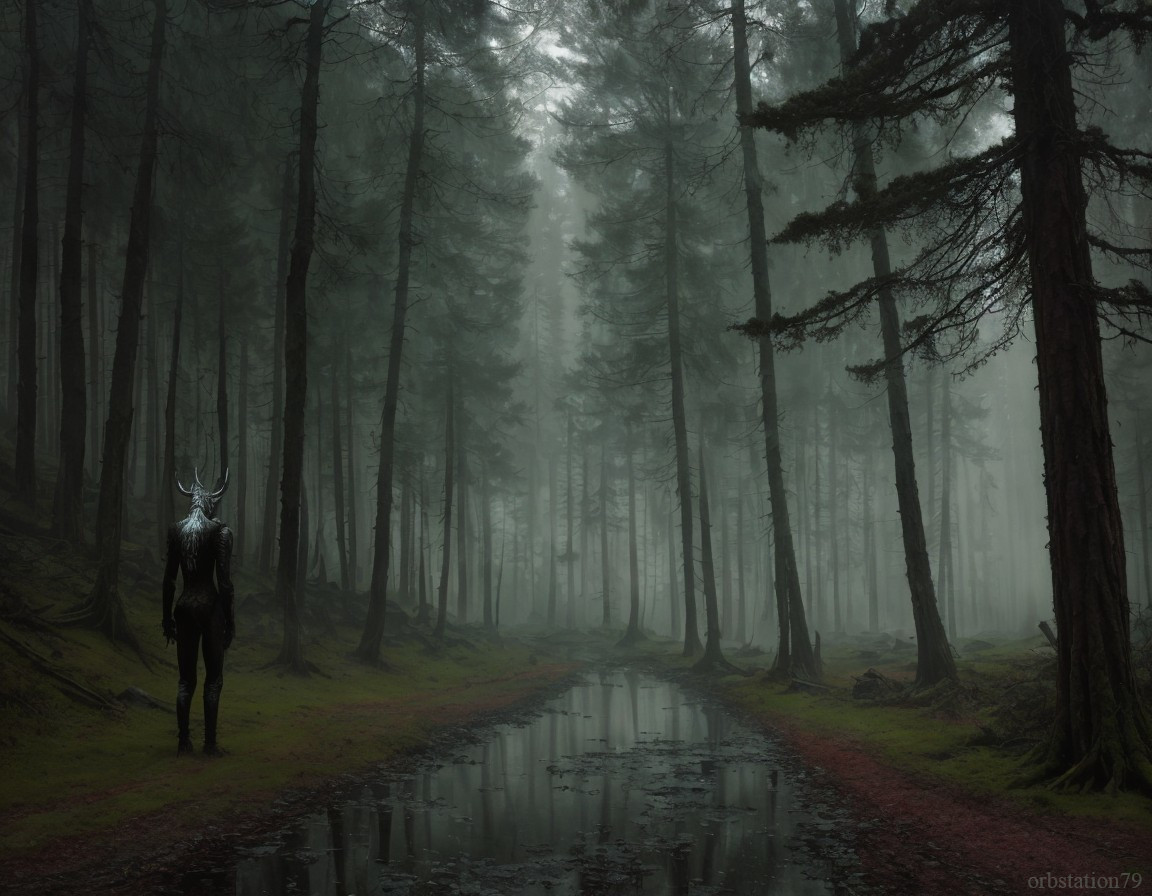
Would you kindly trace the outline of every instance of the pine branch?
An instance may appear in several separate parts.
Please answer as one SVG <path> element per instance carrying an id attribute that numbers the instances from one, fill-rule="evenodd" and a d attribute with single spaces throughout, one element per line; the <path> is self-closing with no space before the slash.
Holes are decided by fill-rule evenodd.
<path id="1" fill-rule="evenodd" d="M 819 242 L 835 252 L 840 252 L 844 245 L 866 237 L 871 231 L 904 223 L 932 211 L 971 210 L 973 202 L 985 203 L 1002 191 L 1001 186 L 1016 162 L 1018 144 L 1014 138 L 1009 138 L 981 153 L 928 171 L 896 177 L 883 189 L 864 199 L 836 202 L 820 212 L 799 214 L 770 242 L 778 244 Z"/>
<path id="2" fill-rule="evenodd" d="M 900 120 L 916 113 L 934 116 L 949 116 L 967 107 L 991 83 L 1009 72 L 1006 58 L 989 50 L 1005 39 L 1004 5 L 990 0 L 927 0 L 916 5 L 907 16 L 874 24 L 862 33 L 860 48 L 849 71 L 816 89 L 799 94 L 776 106 L 761 102 L 754 111 L 740 117 L 740 124 L 778 131 L 793 141 L 800 133 L 833 123 L 846 124 Z"/>

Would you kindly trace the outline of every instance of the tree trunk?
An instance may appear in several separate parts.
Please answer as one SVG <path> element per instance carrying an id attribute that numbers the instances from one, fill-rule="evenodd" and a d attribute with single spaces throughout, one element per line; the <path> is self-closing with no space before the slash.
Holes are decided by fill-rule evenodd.
<path id="1" fill-rule="evenodd" d="M 227 337 L 225 308 L 226 299 L 225 274 L 221 261 L 218 273 L 218 338 L 217 421 L 219 441 L 219 461 L 218 476 L 223 477 L 229 466 L 229 427 L 227 377 Z"/>
<path id="2" fill-rule="evenodd" d="M 609 470 L 607 440 L 602 444 L 601 461 L 600 490 L 601 519 L 600 544 L 602 583 L 602 615 L 601 624 L 606 629 L 611 626 L 612 616 L 611 611 L 610 588 L 609 527 L 608 511 L 609 507 Z"/>
<path id="3" fill-rule="evenodd" d="M 668 592 L 670 612 L 671 616 L 670 623 L 671 637 L 679 640 L 682 615 L 679 611 L 678 603 L 675 552 L 675 527 L 674 512 L 670 506 L 668 516 L 667 527 Z"/>
<path id="4" fill-rule="evenodd" d="M 414 597 L 410 587 L 411 581 L 410 569 L 412 556 L 411 551 L 411 546 L 413 538 L 412 523 L 412 492 L 411 483 L 407 477 L 402 477 L 400 510 L 399 569 L 399 586 L 397 590 L 397 600 L 403 606 L 408 607 L 412 602 Z"/>
<path id="5" fill-rule="evenodd" d="M 316 522 L 314 526 L 315 537 L 311 569 L 317 569 L 318 584 L 324 587 L 327 583 L 324 561 L 324 549 L 325 539 L 323 533 L 325 515 L 323 502 L 324 462 L 323 442 L 324 438 L 324 415 L 323 396 L 317 377 L 317 383 L 314 391 L 316 434 L 314 457 L 315 461 L 314 476 L 315 512 Z M 305 546 L 307 542 L 302 540 L 301 544 Z"/>
<path id="6" fill-rule="evenodd" d="M 1133 670 L 1123 534 L 1112 453 L 1092 267 L 1085 221 L 1087 203 L 1076 139 L 1078 128 L 1063 5 L 1055 0 L 1015 0 L 1008 16 L 1016 133 L 1023 138 L 1021 166 L 1022 218 L 1028 249 L 1034 319 L 1055 615 L 1057 624 L 1057 711 L 1049 742 L 1041 752 L 1046 773 L 1058 774 L 1057 787 L 1116 789 L 1129 786 L 1152 790 L 1152 730 L 1139 698 Z"/>
<path id="7" fill-rule="evenodd" d="M 175 429 L 182 319 L 185 289 L 183 247 L 183 229 L 181 225 L 177 232 L 176 304 L 174 314 L 164 418 L 164 442 L 158 525 L 156 534 L 161 555 L 167 551 L 167 528 L 176 519 L 173 490 L 176 477 L 175 464 Z"/>
<path id="8" fill-rule="evenodd" d="M 1146 448 L 1138 418 L 1137 417 L 1136 439 L 1136 459 L 1138 478 L 1138 500 L 1141 550 L 1143 569 L 1143 583 L 1148 611 L 1152 611 L 1152 546 L 1150 546 L 1150 537 L 1148 511 L 1148 497 L 1149 485 L 1146 478 Z"/>
<path id="9" fill-rule="evenodd" d="M 581 448 L 581 488 L 580 511 L 580 601 L 583 619 L 587 619 L 590 599 L 588 581 L 589 536 L 590 504 L 591 500 L 588 451 L 586 447 Z"/>
<path id="10" fill-rule="evenodd" d="M 87 227 L 88 266 L 87 271 L 88 294 L 89 392 L 89 405 L 87 415 L 89 433 L 87 456 L 89 460 L 90 474 L 93 480 L 98 479 L 98 463 L 100 444 L 100 407 L 99 398 L 103 391 L 102 374 L 103 370 L 102 355 L 103 332 L 100 324 L 98 278 L 97 274 L 98 256 L 97 248 L 92 236 L 92 226 L 90 221 Z"/>
<path id="11" fill-rule="evenodd" d="M 740 639 L 746 643 L 750 642 L 747 629 L 747 616 L 746 593 L 744 503 L 744 496 L 742 492 L 738 492 L 736 498 L 736 510 L 737 514 L 736 527 L 736 606 L 737 617 L 736 628 Z"/>
<path id="12" fill-rule="evenodd" d="M 949 376 L 944 375 L 942 387 L 940 448 L 941 483 L 939 561 L 937 574 L 940 598 L 945 608 L 947 620 L 947 630 L 951 640 L 956 638 L 955 592 L 951 588 L 953 556 L 951 524 L 951 491 L 952 469 L 951 419 L 952 415 Z"/>
<path id="13" fill-rule="evenodd" d="M 126 476 L 126 494 L 135 498 L 140 466 L 140 446 L 146 435 L 146 415 L 147 409 L 144 404 L 144 384 L 146 380 L 146 365 L 142 362 L 139 347 L 137 353 L 136 368 L 132 377 L 133 396 L 131 402 L 133 413 L 130 440 L 130 451 Z M 151 313 L 152 295 L 154 291 L 153 277 L 150 272 L 147 276 L 141 306 L 142 320 L 146 326 Z M 122 537 L 129 538 L 134 520 L 130 515 L 125 521 Z M 146 359 L 147 330 L 144 330 L 144 359 Z"/>
<path id="14" fill-rule="evenodd" d="M 66 193 L 59 290 L 60 300 L 60 380 L 61 386 L 60 453 L 54 500 L 53 529 L 56 536 L 75 544 L 82 542 L 83 498 L 87 402 L 83 330 L 82 287 L 82 250 L 83 208 L 82 204 L 85 152 L 85 121 L 87 102 L 87 70 L 90 0 L 78 0 L 77 41 L 70 132 L 70 153 Z"/>
<path id="15" fill-rule="evenodd" d="M 557 597 L 557 551 L 556 518 L 558 513 L 557 500 L 557 480 L 556 459 L 554 455 L 549 458 L 549 537 L 550 541 L 549 560 L 549 576 L 547 600 L 547 623 L 549 627 L 554 627 L 556 623 Z"/>
<path id="16" fill-rule="evenodd" d="M 304 581 L 299 575 L 299 559 L 302 550 L 300 512 L 304 451 L 307 374 L 307 276 L 314 244 L 316 143 L 318 130 L 317 113 L 325 18 L 331 0 L 317 0 L 310 10 L 308 29 L 305 39 L 305 74 L 300 105 L 299 170 L 296 218 L 285 290 L 284 370 L 285 374 L 284 429 L 279 551 L 276 581 L 277 597 L 284 609 L 284 638 L 277 662 L 296 674 L 307 674 L 308 668 L 304 660 L 301 627 Z"/>
<path id="17" fill-rule="evenodd" d="M 248 424 L 249 356 L 248 334 L 246 329 L 241 336 L 240 379 L 238 401 L 238 472 L 236 479 L 236 488 L 237 525 L 234 535 L 234 557 L 242 563 L 248 546 L 247 531 L 248 441 Z"/>
<path id="18" fill-rule="evenodd" d="M 425 26 L 421 4 L 412 5 L 412 26 L 414 30 L 414 86 L 412 98 L 413 124 L 409 142 L 407 165 L 399 215 L 399 249 L 387 377 L 381 423 L 380 452 L 372 574 L 367 618 L 356 654 L 361 661 L 375 663 L 378 659 L 383 631 L 390 555 L 391 520 L 395 435 L 405 322 L 407 312 L 412 250 L 418 239 L 414 229 L 414 211 L 424 145 Z"/>
<path id="19" fill-rule="evenodd" d="M 37 490 L 36 474 L 37 352 L 37 289 L 39 257 L 39 215 L 38 198 L 39 176 L 39 90 L 40 70 L 37 21 L 37 3 L 25 2 L 25 43 L 26 63 L 24 83 L 25 117 L 25 154 L 23 210 L 21 233 L 18 348 L 19 360 L 15 468 L 17 494 L 30 504 L 34 502 Z"/>
<path id="20" fill-rule="evenodd" d="M 466 416 L 462 408 L 457 416 L 456 425 L 457 446 L 456 450 L 458 506 L 457 539 L 458 550 L 457 567 L 457 625 L 463 625 L 467 622 L 468 604 L 468 513 L 467 491 L 468 479 L 467 454 L 465 447 Z"/>
<path id="21" fill-rule="evenodd" d="M 340 412 L 339 370 L 334 359 L 331 370 L 332 434 L 333 479 L 337 544 L 339 558 L 341 590 L 346 593 L 351 591 L 346 537 L 345 514 L 345 500 L 341 432 L 344 421 Z"/>
<path id="22" fill-rule="evenodd" d="M 28 135 L 27 114 L 22 102 L 15 115 L 17 134 L 17 153 L 13 201 L 10 282 L 9 327 L 7 370 L 7 389 L 5 403 L 8 416 L 15 417 L 17 413 L 19 367 L 18 369 L 21 310 L 22 273 L 21 258 L 23 250 L 23 228 L 24 200 L 27 187 L 27 141 Z"/>
<path id="23" fill-rule="evenodd" d="M 864 544 L 868 594 L 869 631 L 878 632 L 880 627 L 879 620 L 878 567 L 876 555 L 875 518 L 874 496 L 872 487 L 873 465 L 871 456 L 865 459 L 864 474 Z"/>
<path id="24" fill-rule="evenodd" d="M 668 339 L 670 366 L 672 408 L 676 461 L 677 494 L 679 499 L 684 580 L 685 623 L 683 656 L 692 657 L 702 650 L 699 637 L 695 594 L 691 478 L 685 404 L 685 393 L 680 331 L 678 271 L 678 237 L 674 166 L 674 149 L 670 129 L 664 147 L 665 205 L 664 259 L 665 271 L 665 297 L 668 320 Z"/>
<path id="25" fill-rule="evenodd" d="M 292 209 L 295 192 L 293 188 L 292 165 L 293 151 L 285 160 L 281 199 L 275 290 L 274 295 L 273 371 L 268 468 L 264 492 L 264 511 L 258 564 L 260 572 L 266 574 L 271 571 L 276 542 L 276 500 L 279 473 L 282 467 L 283 439 L 285 310 L 287 281 L 293 219 Z"/>
<path id="26" fill-rule="evenodd" d="M 483 624 L 486 629 L 494 629 L 493 604 L 493 582 L 492 578 L 493 568 L 492 501 L 487 471 L 481 470 L 481 500 L 482 553 L 483 611 Z"/>
<path id="27" fill-rule="evenodd" d="M 699 506 L 701 533 L 701 563 L 707 627 L 704 654 L 693 667 L 694 671 L 711 671 L 729 666 L 722 654 L 718 596 L 716 586 L 711 536 L 711 526 L 707 484 L 708 478 L 702 436 L 699 451 L 699 481 L 700 485 Z"/>
<path id="28" fill-rule="evenodd" d="M 721 539 L 720 581 L 721 619 L 722 631 L 728 631 L 732 637 L 734 630 L 734 616 L 732 579 L 731 570 L 732 561 L 729 534 L 728 509 L 726 497 L 726 491 L 723 486 L 723 477 L 720 476 L 720 495 L 718 503 L 720 519 Z"/>
<path id="29" fill-rule="evenodd" d="M 840 634 L 844 632 L 842 613 L 840 583 L 840 564 L 838 528 L 839 507 L 838 472 L 838 409 L 830 405 L 828 418 L 829 436 L 829 491 L 827 504 L 829 517 L 829 560 L 831 568 L 832 585 L 833 633 Z M 830 402 L 834 400 L 830 391 L 829 396 Z"/>
<path id="30" fill-rule="evenodd" d="M 442 561 L 440 578 L 438 588 L 438 609 L 434 635 L 438 638 L 443 638 L 445 632 L 448 601 L 452 525 L 454 453 L 454 418 L 455 414 L 453 383 L 450 372 L 446 396 L 445 442 L 444 491 L 444 523 L 442 545 Z"/>
<path id="31" fill-rule="evenodd" d="M 769 499 L 772 517 L 774 581 L 777 598 L 779 635 L 775 670 L 784 675 L 796 673 L 813 680 L 817 675 L 800 584 L 784 478 L 779 426 L 780 418 L 777 393 L 774 348 L 769 337 L 758 339 L 761 408 L 765 442 L 765 457 L 769 482 Z M 773 312 L 769 278 L 761 178 L 753 129 L 740 128 L 750 240 L 750 256 L 756 316 L 762 320 L 770 320 Z M 734 0 L 732 10 L 734 53 L 734 83 L 738 115 L 752 112 L 750 65 L 748 60 L 747 25 L 744 0 Z"/>
<path id="32" fill-rule="evenodd" d="M 351 350 L 347 349 L 345 355 L 345 393 L 347 401 L 348 485 L 347 517 L 348 523 L 348 565 L 350 590 L 354 592 L 357 588 L 358 556 L 358 544 L 357 523 L 354 426 L 355 406 L 351 372 Z"/>
<path id="33" fill-rule="evenodd" d="M 894 297 L 889 289 L 881 288 L 879 300 L 882 341 L 886 360 L 885 371 L 889 416 L 892 433 L 897 493 L 917 644 L 916 686 L 922 688 L 956 678 L 956 666 L 938 609 L 927 550 L 923 519 L 916 478 L 906 383 L 900 339 L 900 320 Z M 854 130 L 855 184 L 858 195 L 866 198 L 876 193 L 876 175 L 871 149 L 866 132 L 859 126 Z M 837 23 L 842 63 L 848 68 L 856 47 L 854 27 L 847 0 L 835 0 Z M 875 276 L 883 281 L 892 275 L 886 234 L 881 228 L 869 234 Z"/>
<path id="34" fill-rule="evenodd" d="M 146 402 L 148 409 L 148 421 L 145 451 L 145 493 L 153 502 L 158 492 L 158 478 L 159 454 L 162 444 L 161 436 L 159 370 L 158 303 L 153 281 L 149 284 L 149 309 L 146 324 L 148 382 Z"/>
<path id="35" fill-rule="evenodd" d="M 640 589 L 637 532 L 636 505 L 636 493 L 633 452 L 630 447 L 627 454 L 628 500 L 628 540 L 629 562 L 629 616 L 628 627 L 625 634 L 620 642 L 620 646 L 629 646 L 644 638 L 640 625 Z"/>
<path id="36" fill-rule="evenodd" d="M 575 629 L 575 593 L 574 576 L 575 572 L 574 557 L 574 507 L 573 464 L 572 459 L 574 435 L 574 423 L 570 408 L 567 415 L 566 458 L 566 548 L 565 552 L 566 572 L 566 625 L 569 630 Z"/>
<path id="37" fill-rule="evenodd" d="M 133 398 L 142 303 L 150 252 L 152 198 L 158 143 L 159 97 L 167 15 L 166 0 L 155 0 L 155 15 L 152 32 L 141 148 L 133 198 L 121 293 L 122 300 L 111 379 L 96 524 L 98 564 L 96 582 L 86 601 L 67 617 L 67 621 L 95 627 L 113 640 L 122 639 L 139 650 L 126 618 L 118 590 L 118 581 L 126 465 L 133 418 Z"/>
<path id="38" fill-rule="evenodd" d="M 429 570 L 426 570 L 426 557 L 429 545 L 428 501 L 424 475 L 421 471 L 420 486 L 420 514 L 418 590 L 419 596 L 417 619 L 422 624 L 427 624 L 430 617 L 430 611 L 428 601 L 427 579 Z"/>

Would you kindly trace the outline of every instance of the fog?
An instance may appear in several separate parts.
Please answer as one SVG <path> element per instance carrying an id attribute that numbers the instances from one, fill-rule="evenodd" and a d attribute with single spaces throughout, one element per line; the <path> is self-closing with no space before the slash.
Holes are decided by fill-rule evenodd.
<path id="1" fill-rule="evenodd" d="M 973 289 L 948 276 L 897 296 L 905 343 L 894 356 L 882 344 L 876 299 L 808 313 L 874 277 L 866 228 L 833 218 L 805 232 L 805 218 L 859 199 L 862 145 L 880 185 L 992 147 L 1012 133 L 1013 97 L 992 85 L 954 120 L 928 113 L 865 133 L 843 124 L 809 132 L 740 128 L 732 16 L 708 5 L 371 3 L 315 6 L 191 3 L 167 8 L 160 46 L 152 7 L 97 2 L 85 83 L 76 79 L 76 6 L 62 1 L 41 6 L 34 74 L 18 9 L 8 10 L 1 58 L 9 103 L 3 111 L 3 180 L 14 211 L 5 233 L 4 397 L 18 439 L 16 473 L 48 495 L 56 456 L 71 450 L 58 422 L 86 406 L 82 482 L 62 504 L 57 485 L 53 524 L 78 535 L 107 527 L 94 516 L 109 468 L 124 465 L 122 535 L 163 557 L 165 526 L 181 514 L 176 479 L 231 480 L 225 515 L 236 534 L 236 567 L 271 574 L 307 615 L 340 593 L 370 596 L 363 653 L 378 653 L 382 601 L 431 623 L 624 629 L 684 639 L 686 622 L 733 645 L 778 646 L 775 519 L 765 458 L 763 351 L 772 353 L 781 471 L 806 625 L 827 640 L 872 631 L 915 635 L 884 369 L 903 369 L 918 503 L 936 603 L 949 639 L 1030 633 L 1053 614 L 1032 306 L 1012 273 Z M 1152 602 L 1146 496 L 1148 352 L 1139 320 L 1105 329 L 1103 347 L 1131 603 Z M 836 74 L 841 63 L 831 6 L 766 4 L 744 35 L 753 101 L 779 102 Z M 1100 50 L 1101 72 L 1081 83 L 1085 119 L 1127 138 L 1147 109 L 1148 56 L 1120 43 Z M 1087 211 L 1092 231 L 1147 242 L 1148 198 L 1135 187 L 1108 194 L 1100 186 Z M 762 204 L 773 333 L 765 336 L 749 256 L 748 182 Z M 888 222 L 892 264 L 910 272 L 945 222 L 909 216 Z M 1148 282 L 1136 249 L 1097 260 L 1101 283 Z M 988 221 L 1009 218 L 1019 182 L 1008 178 L 972 207 Z M 995 240 L 970 243 L 969 269 L 981 268 L 999 250 Z M 933 309 L 966 287 L 963 308 L 950 318 Z M 150 216 L 133 199 L 148 164 Z M 56 314 L 57 283 L 83 303 Z M 366 609 L 343 598 L 340 607 L 359 625 Z M 79 338 L 85 367 L 69 374 L 73 347 Z M 38 101 L 34 128 L 27 117 L 30 77 Z M 139 335 L 122 330 L 139 302 Z M 68 203 L 78 189 L 83 230 Z M 67 172 L 80 151 L 80 186 Z M 119 443 L 110 418 L 130 423 Z M 717 622 L 705 614 L 714 587 Z"/>

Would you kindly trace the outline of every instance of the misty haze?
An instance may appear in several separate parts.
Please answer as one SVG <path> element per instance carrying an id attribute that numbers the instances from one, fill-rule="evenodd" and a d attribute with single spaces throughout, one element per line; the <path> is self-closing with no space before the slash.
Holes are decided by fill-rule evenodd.
<path id="1" fill-rule="evenodd" d="M 1152 11 L 1148 0 L 572 0 L 12 0 L 0 19 L 0 727 L 0 875 L 13 893 L 348 894 L 817 894 L 891 896 L 1137 891 L 1152 884 Z"/>

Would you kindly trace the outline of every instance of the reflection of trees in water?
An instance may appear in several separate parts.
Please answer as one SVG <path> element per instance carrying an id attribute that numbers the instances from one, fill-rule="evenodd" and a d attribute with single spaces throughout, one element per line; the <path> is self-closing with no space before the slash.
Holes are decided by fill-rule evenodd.
<path id="1" fill-rule="evenodd" d="M 818 881 L 811 881 L 787 842 L 807 815 L 796 800 L 792 781 L 780 777 L 773 744 L 735 724 L 717 707 L 691 701 L 678 687 L 634 673 L 608 673 L 571 692 L 526 727 L 499 726 L 483 744 L 457 752 L 455 761 L 375 783 L 345 802 L 308 818 L 277 847 L 242 860 L 236 870 L 236 896 L 297 892 L 325 896 L 459 892 L 618 894 L 627 892 L 686 893 L 705 885 L 735 892 L 814 894 L 828 892 Z M 617 687 L 626 690 L 626 702 L 612 696 Z"/>

